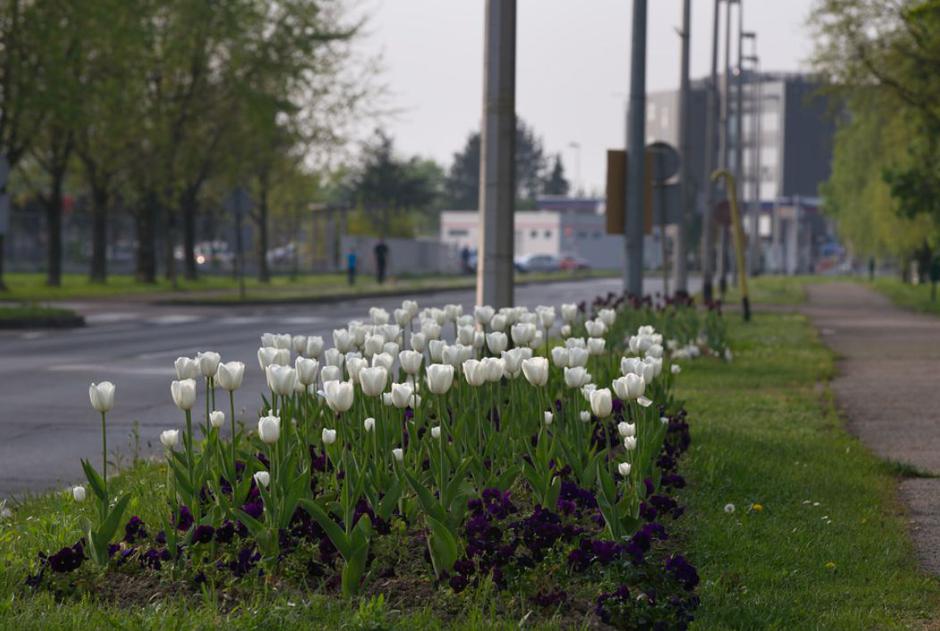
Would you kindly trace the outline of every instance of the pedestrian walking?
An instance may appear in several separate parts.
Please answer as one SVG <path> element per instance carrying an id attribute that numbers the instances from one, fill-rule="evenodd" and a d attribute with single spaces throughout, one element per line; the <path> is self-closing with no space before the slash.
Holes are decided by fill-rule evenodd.
<path id="1" fill-rule="evenodd" d="M 377 281 L 379 284 L 383 284 L 386 276 L 387 262 L 389 249 L 384 239 L 380 239 L 374 249 L 374 254 L 376 267 Z"/>
<path id="2" fill-rule="evenodd" d="M 354 249 L 350 248 L 347 255 L 347 267 L 348 283 L 351 287 L 355 284 L 357 267 L 357 255 Z"/>

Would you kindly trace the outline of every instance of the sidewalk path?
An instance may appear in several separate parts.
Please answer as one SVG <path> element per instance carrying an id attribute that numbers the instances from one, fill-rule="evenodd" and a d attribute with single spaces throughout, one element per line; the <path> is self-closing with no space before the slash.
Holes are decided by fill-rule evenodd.
<path id="1" fill-rule="evenodd" d="M 940 318 L 905 311 L 895 306 L 885 297 L 858 283 L 827 283 L 807 286 L 808 301 L 803 310 L 820 332 L 821 338 L 837 355 L 837 374 L 832 384 L 837 402 L 848 421 L 848 427 L 865 445 L 882 458 L 912 465 L 940 476 Z M 923 568 L 940 575 L 940 478 L 913 478 L 902 481 L 900 494 L 908 509 L 914 543 Z"/>

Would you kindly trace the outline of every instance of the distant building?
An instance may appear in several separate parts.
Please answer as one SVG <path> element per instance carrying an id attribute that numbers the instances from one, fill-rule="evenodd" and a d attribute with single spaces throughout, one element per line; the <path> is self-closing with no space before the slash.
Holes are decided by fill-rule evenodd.
<path id="1" fill-rule="evenodd" d="M 548 254 L 556 256 L 574 255 L 584 259 L 595 269 L 620 269 L 624 263 L 624 241 L 621 235 L 607 235 L 603 198 L 574 198 L 558 196 L 544 196 L 536 199 L 536 210 L 516 211 L 514 215 L 514 250 L 517 257 L 533 254 Z M 467 247 L 474 251 L 479 245 L 479 213 L 474 210 L 448 210 L 441 213 L 440 228 L 440 241 L 458 248 Z M 659 266 L 661 259 L 657 238 L 648 236 L 644 263 L 649 267 Z"/>
<path id="2" fill-rule="evenodd" d="M 742 163 L 744 172 L 740 176 L 742 205 L 761 202 L 760 232 L 765 266 L 775 271 L 813 271 L 815 248 L 802 245 L 827 240 L 827 224 L 818 217 L 819 187 L 830 175 L 835 122 L 828 112 L 829 103 L 825 96 L 818 93 L 819 85 L 810 75 L 791 73 L 758 73 L 746 71 L 743 76 Z M 697 209 L 700 214 L 704 207 L 704 153 L 706 133 L 707 81 L 699 78 L 691 83 L 689 120 L 691 156 L 687 156 Z M 662 141 L 678 146 L 678 90 L 652 92 L 648 95 L 646 130 L 647 142 Z M 735 120 L 737 115 L 733 80 L 730 87 L 728 166 L 734 172 L 738 142 Z M 777 207 L 801 207 L 800 213 L 774 213 Z M 789 226 L 790 221 L 800 221 L 811 233 Z M 805 256 L 794 259 L 796 252 L 806 252 Z M 756 156 L 759 149 L 759 179 Z M 802 243 L 788 243 L 795 237 Z"/>

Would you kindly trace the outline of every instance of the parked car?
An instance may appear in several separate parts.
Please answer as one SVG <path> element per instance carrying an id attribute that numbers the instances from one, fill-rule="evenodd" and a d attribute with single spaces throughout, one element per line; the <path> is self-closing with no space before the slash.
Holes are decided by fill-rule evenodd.
<path id="1" fill-rule="evenodd" d="M 547 254 L 531 254 L 516 258 L 514 263 L 517 271 L 522 273 L 535 272 L 551 272 L 560 270 L 560 262 L 557 256 Z"/>
<path id="2" fill-rule="evenodd" d="M 559 269 L 566 271 L 591 270 L 591 265 L 587 260 L 577 255 L 570 254 L 568 255 L 563 255 L 559 262 Z"/>

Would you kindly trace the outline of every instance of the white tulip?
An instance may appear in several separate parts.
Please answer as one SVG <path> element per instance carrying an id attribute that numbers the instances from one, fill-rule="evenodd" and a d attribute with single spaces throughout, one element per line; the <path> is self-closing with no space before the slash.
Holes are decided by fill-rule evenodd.
<path id="1" fill-rule="evenodd" d="M 653 366 L 653 371 L 654 377 L 658 377 L 662 373 L 663 360 L 660 358 L 656 358 L 648 356 L 643 359 L 644 363 Z"/>
<path id="2" fill-rule="evenodd" d="M 411 313 L 412 318 L 417 315 L 419 308 L 418 303 L 413 300 L 403 300 L 402 305 L 402 309 L 406 310 L 410 315 Z"/>
<path id="3" fill-rule="evenodd" d="M 508 348 L 508 338 L 505 333 L 499 331 L 495 331 L 486 335 L 486 343 L 491 353 L 496 354 L 502 353 L 504 351 Z"/>
<path id="4" fill-rule="evenodd" d="M 560 335 L 564 338 L 568 337 L 572 334 L 572 329 L 570 325 L 564 324 L 560 329 Z"/>
<path id="5" fill-rule="evenodd" d="M 179 440 L 179 430 L 166 430 L 160 433 L 160 441 L 163 446 L 168 449 L 171 449 L 177 445 Z"/>
<path id="6" fill-rule="evenodd" d="M 672 374 L 679 374 L 681 371 L 681 366 L 677 364 L 672 364 L 670 368 Z"/>
<path id="7" fill-rule="evenodd" d="M 605 418 L 611 415 L 612 409 L 612 395 L 610 389 L 605 388 L 592 391 L 590 395 L 590 401 L 593 414 L 600 418 Z"/>
<path id="8" fill-rule="evenodd" d="M 342 370 L 336 366 L 326 365 L 321 368 L 320 373 L 321 380 L 324 382 L 342 380 Z"/>
<path id="9" fill-rule="evenodd" d="M 585 422 L 589 422 L 590 421 L 592 417 L 590 412 L 585 410 L 580 412 L 580 417 L 581 421 Z"/>
<path id="10" fill-rule="evenodd" d="M 554 417 L 553 413 L 550 411 L 545 411 L 543 415 L 543 419 L 546 426 L 551 425 L 553 421 Z"/>
<path id="11" fill-rule="evenodd" d="M 607 328 L 603 321 L 599 320 L 587 320 L 585 323 L 585 329 L 590 337 L 601 337 L 607 332 Z"/>
<path id="12" fill-rule="evenodd" d="M 194 379 L 186 379 L 171 382 L 171 395 L 176 406 L 182 410 L 187 411 L 192 409 L 195 403 L 196 397 L 196 385 Z"/>
<path id="13" fill-rule="evenodd" d="M 584 398 L 590 403 L 591 394 L 597 389 L 597 385 L 593 383 L 588 383 L 581 387 L 581 393 Z"/>
<path id="14" fill-rule="evenodd" d="M 241 387 L 243 381 L 245 369 L 245 364 L 238 361 L 231 361 L 233 362 L 221 363 L 220 362 L 216 376 L 216 380 L 219 386 L 224 390 L 232 392 Z"/>
<path id="15" fill-rule="evenodd" d="M 403 462 L 404 453 L 402 448 L 393 448 L 392 453 L 394 458 L 398 463 Z"/>
<path id="16" fill-rule="evenodd" d="M 404 350 L 399 353 L 399 361 L 402 369 L 406 374 L 413 375 L 417 374 L 420 370 L 423 359 L 423 354 L 413 350 Z"/>
<path id="17" fill-rule="evenodd" d="M 276 334 L 274 337 L 274 346 L 279 349 L 290 350 L 292 342 L 292 338 L 290 334 Z"/>
<path id="18" fill-rule="evenodd" d="M 515 345 L 524 346 L 530 343 L 536 335 L 536 328 L 533 324 L 523 323 L 512 325 L 511 330 L 511 336 Z"/>
<path id="19" fill-rule="evenodd" d="M 623 462 L 618 465 L 618 471 L 622 477 L 626 478 L 630 475 L 631 469 L 631 463 Z"/>
<path id="20" fill-rule="evenodd" d="M 303 354 L 308 358 L 315 359 L 319 357 L 324 347 L 324 339 L 320 336 L 308 336 L 306 339 L 306 343 Z"/>
<path id="21" fill-rule="evenodd" d="M 441 434 L 441 430 L 440 426 L 433 426 L 430 431 L 432 438 L 437 439 L 439 439 Z"/>
<path id="22" fill-rule="evenodd" d="M 297 381 L 297 374 L 294 368 L 273 364 L 265 369 L 267 384 L 271 391 L 280 396 L 288 396 L 295 392 Z"/>
<path id="23" fill-rule="evenodd" d="M 371 417 L 364 419 L 363 425 L 366 432 L 373 432 L 375 425 L 375 419 Z"/>
<path id="24" fill-rule="evenodd" d="M 474 317 L 481 325 L 485 326 L 490 323 L 495 313 L 495 309 L 488 305 L 474 306 Z"/>
<path id="25" fill-rule="evenodd" d="M 502 358 L 504 362 L 504 370 L 506 375 L 512 378 L 516 378 L 521 373 L 522 363 L 525 360 L 531 358 L 533 355 L 531 348 L 522 347 L 518 347 L 502 353 Z"/>
<path id="26" fill-rule="evenodd" d="M 492 383 L 499 382 L 504 375 L 504 361 L 500 358 L 492 357 L 488 357 L 481 360 L 482 367 L 486 376 L 486 381 Z"/>
<path id="27" fill-rule="evenodd" d="M 556 313 L 554 307 L 541 307 L 537 309 L 537 313 L 541 326 L 545 329 L 550 329 L 553 327 L 556 317 Z"/>
<path id="28" fill-rule="evenodd" d="M 590 355 L 595 355 L 593 356 L 601 355 L 605 353 L 605 349 L 606 341 L 604 338 L 589 338 L 588 341 L 587 349 Z"/>
<path id="29" fill-rule="evenodd" d="M 269 346 L 265 346 L 258 349 L 257 356 L 260 368 L 263 372 L 269 365 L 274 364 L 279 352 L 277 348 Z M 177 370 L 178 374 L 179 370 Z"/>
<path id="30" fill-rule="evenodd" d="M 274 348 L 276 347 L 275 338 L 275 334 L 266 332 L 261 335 L 261 346 Z"/>
<path id="31" fill-rule="evenodd" d="M 490 328 L 494 331 L 502 332 L 506 328 L 507 322 L 507 316 L 501 313 L 493 316 L 490 322 Z"/>
<path id="32" fill-rule="evenodd" d="M 319 363 L 316 359 L 312 359 L 298 356 L 295 361 L 295 370 L 298 382 L 306 386 L 316 383 L 319 370 Z"/>
<path id="33" fill-rule="evenodd" d="M 458 345 L 445 345 L 442 349 L 440 363 L 448 364 L 454 366 L 455 368 L 459 366 L 462 360 L 462 347 Z"/>
<path id="34" fill-rule="evenodd" d="M 109 381 L 104 381 L 97 384 L 92 383 L 89 388 L 89 394 L 90 402 L 93 408 L 100 413 L 105 413 L 111 410 L 114 404 L 115 390 L 114 384 Z"/>
<path id="35" fill-rule="evenodd" d="M 624 446 L 627 451 L 632 451 L 636 449 L 637 439 L 633 436 L 624 437 Z"/>
<path id="36" fill-rule="evenodd" d="M 663 356 L 663 347 L 658 344 L 652 344 L 646 351 L 646 355 L 649 357 L 660 358 Z"/>
<path id="37" fill-rule="evenodd" d="M 410 322 L 412 318 L 410 312 L 405 309 L 401 308 L 396 308 L 393 312 L 393 316 L 395 321 L 398 325 L 403 327 L 407 326 Z"/>
<path id="38" fill-rule="evenodd" d="M 427 346 L 427 338 L 426 334 L 419 332 L 412 334 L 410 339 L 410 343 L 412 350 L 419 353 L 423 353 Z"/>
<path id="39" fill-rule="evenodd" d="M 197 353 L 196 360 L 198 362 L 200 374 L 204 377 L 209 378 L 215 377 L 221 360 L 221 357 L 219 353 L 211 351 Z"/>
<path id="40" fill-rule="evenodd" d="M 346 368 L 349 378 L 354 384 L 360 382 L 360 372 L 369 365 L 367 360 L 361 357 L 351 356 L 345 360 Z"/>
<path id="41" fill-rule="evenodd" d="M 387 341 L 383 347 L 382 354 L 388 355 L 393 358 L 398 356 L 400 350 L 400 346 L 397 342 L 391 341 Z"/>
<path id="42" fill-rule="evenodd" d="M 656 365 L 644 362 L 642 364 L 642 376 L 644 381 L 647 385 L 651 383 L 654 379 L 656 375 Z"/>
<path id="43" fill-rule="evenodd" d="M 197 360 L 187 357 L 178 357 L 174 363 L 176 373 L 179 380 L 194 378 L 199 375 L 199 364 Z"/>
<path id="44" fill-rule="evenodd" d="M 365 340 L 363 348 L 363 352 L 366 357 L 370 358 L 374 355 L 383 351 L 385 342 L 384 336 L 378 335 L 368 335 Z"/>
<path id="45" fill-rule="evenodd" d="M 561 313 L 563 321 L 568 324 L 571 324 L 575 322 L 577 318 L 579 309 L 577 304 L 571 303 L 561 304 Z"/>
<path id="46" fill-rule="evenodd" d="M 324 428 L 321 434 L 322 442 L 327 446 L 331 445 L 335 443 L 337 438 L 337 433 L 335 429 Z"/>
<path id="47" fill-rule="evenodd" d="M 486 381 L 487 374 L 485 364 L 479 360 L 473 359 L 468 359 L 461 364 L 462 372 L 469 386 L 477 387 L 483 385 Z"/>
<path id="48" fill-rule="evenodd" d="M 649 399 L 643 396 L 640 396 L 637 400 L 638 404 L 642 406 L 643 407 L 649 407 L 653 402 Z"/>
<path id="49" fill-rule="evenodd" d="M 302 335 L 292 335 L 291 347 L 294 353 L 302 356 L 305 352 L 307 344 L 307 340 L 306 336 Z"/>
<path id="50" fill-rule="evenodd" d="M 607 308 L 601 309 L 598 313 L 598 319 L 600 320 L 609 328 L 613 325 L 616 320 L 616 312 L 614 309 Z"/>
<path id="51" fill-rule="evenodd" d="M 335 329 L 332 333 L 333 344 L 337 351 L 341 353 L 347 352 L 353 349 L 355 340 L 352 334 L 348 329 Z"/>
<path id="52" fill-rule="evenodd" d="M 569 366 L 569 350 L 562 346 L 558 346 L 551 349 L 551 353 L 552 363 L 558 368 L 564 368 Z"/>
<path id="53" fill-rule="evenodd" d="M 579 388 L 589 383 L 590 381 L 590 376 L 584 367 L 564 368 L 564 380 L 567 387 L 572 388 Z"/>
<path id="54" fill-rule="evenodd" d="M 280 434 L 280 418 L 277 416 L 266 416 L 259 419 L 258 424 L 258 433 L 260 440 L 266 444 L 273 444 L 278 441 Z"/>
<path id="55" fill-rule="evenodd" d="M 620 422 L 617 426 L 618 432 L 622 438 L 635 436 L 635 432 L 636 430 L 635 425 L 627 422 Z"/>
<path id="56" fill-rule="evenodd" d="M 569 349 L 576 348 L 586 349 L 586 342 L 585 338 L 579 337 L 568 337 L 565 341 L 565 347 Z"/>
<path id="57" fill-rule="evenodd" d="M 388 312 L 384 309 L 377 307 L 371 307 L 369 310 L 370 317 L 372 320 L 373 324 L 380 325 L 388 323 L 390 317 Z"/>
<path id="58" fill-rule="evenodd" d="M 220 428 L 224 425 L 225 419 L 225 413 L 219 410 L 214 410 L 209 414 L 210 425 L 214 428 Z"/>
<path id="59" fill-rule="evenodd" d="M 72 488 L 72 495 L 75 502 L 83 502 L 86 498 L 86 489 L 82 486 L 76 486 Z"/>
<path id="60" fill-rule="evenodd" d="M 441 395 L 446 393 L 450 388 L 453 382 L 454 374 L 454 368 L 452 365 L 440 364 L 432 364 L 427 367 L 426 381 L 429 389 L 433 394 Z"/>
<path id="61" fill-rule="evenodd" d="M 386 371 L 391 371 L 394 364 L 394 355 L 386 352 L 382 352 L 372 356 L 372 367 L 381 367 L 386 369 Z"/>
<path id="62" fill-rule="evenodd" d="M 328 405 L 334 412 L 341 413 L 348 411 L 352 407 L 354 400 L 354 389 L 352 381 L 328 381 L 323 383 L 324 395 Z"/>
<path id="63" fill-rule="evenodd" d="M 621 400 L 627 400 L 634 399 L 642 395 L 645 389 L 645 382 L 636 374 L 630 373 L 625 376 L 614 380 L 612 386 L 614 391 Z"/>
<path id="64" fill-rule="evenodd" d="M 270 472 L 261 470 L 253 474 L 253 478 L 257 486 L 265 488 L 269 487 L 270 481 Z"/>
<path id="65" fill-rule="evenodd" d="M 444 349 L 447 345 L 445 341 L 441 340 L 433 339 L 428 342 L 428 351 L 431 363 L 441 363 L 443 359 L 443 353 Z"/>
<path id="66" fill-rule="evenodd" d="M 367 396 L 378 396 L 384 391 L 388 381 L 388 372 L 384 366 L 362 368 L 359 373 L 359 379 L 363 392 Z"/>
<path id="67" fill-rule="evenodd" d="M 626 375 L 632 373 L 642 375 L 642 359 L 631 357 L 622 357 L 620 364 L 620 370 L 622 375 Z"/>
<path id="68" fill-rule="evenodd" d="M 586 367 L 589 357 L 591 353 L 585 348 L 577 347 L 568 348 L 568 367 Z"/>
<path id="69" fill-rule="evenodd" d="M 523 360 L 522 365 L 522 371 L 527 381 L 532 385 L 537 387 L 541 387 L 547 384 L 549 373 L 549 363 L 547 359 L 543 357 L 534 357 L 529 359 Z"/>

